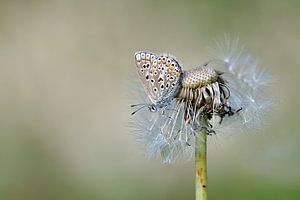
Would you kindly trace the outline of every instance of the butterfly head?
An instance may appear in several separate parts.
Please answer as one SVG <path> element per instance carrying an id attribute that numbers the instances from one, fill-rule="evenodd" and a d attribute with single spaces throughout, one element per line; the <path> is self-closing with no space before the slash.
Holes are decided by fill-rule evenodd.
<path id="1" fill-rule="evenodd" d="M 148 106 L 149 110 L 152 112 L 156 112 L 157 110 L 157 108 L 155 104 L 152 104 Z"/>
<path id="2" fill-rule="evenodd" d="M 135 110 L 135 111 L 131 113 L 133 115 L 139 111 L 144 108 L 148 108 L 151 112 L 156 112 L 157 110 L 157 106 L 154 104 L 134 104 L 136 105 L 131 105 L 132 109 L 134 107 L 141 106 Z"/>

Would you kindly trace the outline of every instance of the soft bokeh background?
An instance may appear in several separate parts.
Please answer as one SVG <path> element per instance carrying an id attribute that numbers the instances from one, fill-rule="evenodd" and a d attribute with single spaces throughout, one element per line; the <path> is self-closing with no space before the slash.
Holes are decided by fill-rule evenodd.
<path id="1" fill-rule="evenodd" d="M 146 160 L 141 146 L 137 144 L 127 124 L 130 117 L 128 106 L 128 97 L 131 79 L 136 75 L 133 57 L 135 51 L 144 49 L 156 52 L 170 52 L 176 55 L 184 65 L 189 67 L 204 63 L 206 48 L 215 38 L 227 33 L 239 36 L 247 45 L 250 52 L 260 56 L 277 78 L 276 93 L 280 100 L 273 115 L 268 119 L 269 123 L 262 134 L 238 134 L 232 138 L 222 137 L 209 145 L 209 195 L 211 199 L 270 199 L 275 200 L 300 199 L 300 114 L 299 91 L 300 55 L 300 2 L 296 0 L 265 0 L 241 1 L 236 0 L 196 1 L 140 1 L 136 0 L 118 1 L 113 0 L 103 1 L 90 0 L 86 1 L 56 0 L 50 1 L 29 0 L 25 1 L 0 1 L 0 199 L 7 200 L 77 200 L 82 199 L 97 200 L 133 199 L 156 200 L 194 199 L 194 170 L 192 161 L 167 165 L 161 164 L 159 160 Z"/>

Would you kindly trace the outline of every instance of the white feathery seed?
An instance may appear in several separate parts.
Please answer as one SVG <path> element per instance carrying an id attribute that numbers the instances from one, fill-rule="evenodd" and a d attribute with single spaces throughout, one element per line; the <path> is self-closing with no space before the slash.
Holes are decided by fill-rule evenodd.
<path id="1" fill-rule="evenodd" d="M 218 61 L 220 60 L 219 64 L 215 65 L 214 68 L 223 72 L 224 79 L 228 81 L 228 86 L 231 92 L 229 103 L 236 108 L 242 107 L 242 111 L 237 114 L 237 119 L 231 119 L 231 116 L 228 120 L 241 126 L 242 130 L 248 131 L 243 128 L 254 129 L 261 127 L 264 121 L 263 117 L 271 106 L 273 102 L 271 98 L 272 94 L 272 84 L 274 83 L 273 78 L 262 65 L 259 59 L 254 57 L 246 52 L 245 53 L 245 48 L 242 44 L 241 46 L 238 38 L 232 39 L 228 36 L 215 41 L 216 46 L 210 48 L 211 59 Z"/>

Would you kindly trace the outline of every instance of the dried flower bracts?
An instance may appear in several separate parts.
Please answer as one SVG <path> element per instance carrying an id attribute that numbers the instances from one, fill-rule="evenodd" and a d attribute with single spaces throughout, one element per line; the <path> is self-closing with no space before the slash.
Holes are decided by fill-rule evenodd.
<path id="1" fill-rule="evenodd" d="M 230 116 L 234 114 L 235 110 L 228 105 L 227 101 L 230 96 L 230 91 L 226 85 L 226 81 L 222 77 L 222 72 L 219 72 L 210 67 L 208 62 L 201 67 L 198 67 L 194 69 L 184 72 L 181 84 L 182 85 L 180 91 L 177 96 L 177 100 L 185 104 L 185 119 L 187 123 L 197 124 L 202 125 L 197 122 L 201 122 L 201 117 L 205 117 L 210 120 L 215 114 L 221 118 L 219 123 L 221 123 L 226 114 Z"/>

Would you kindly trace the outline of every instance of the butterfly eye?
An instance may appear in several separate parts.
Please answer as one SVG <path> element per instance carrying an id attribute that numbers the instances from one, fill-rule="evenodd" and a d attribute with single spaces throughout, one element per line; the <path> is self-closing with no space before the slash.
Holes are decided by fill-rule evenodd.
<path id="1" fill-rule="evenodd" d="M 157 91 L 157 88 L 155 87 L 154 86 L 153 90 L 156 94 Z"/>
<path id="2" fill-rule="evenodd" d="M 141 58 L 144 59 L 145 59 L 145 53 L 141 53 Z"/>
<path id="3" fill-rule="evenodd" d="M 146 75 L 145 78 L 148 82 L 149 79 L 149 75 Z"/>
<path id="4" fill-rule="evenodd" d="M 151 105 L 149 108 L 150 111 L 152 112 L 156 112 L 157 110 L 156 106 L 155 105 Z"/>
<path id="5" fill-rule="evenodd" d="M 157 61 L 155 59 L 153 62 L 153 66 L 156 67 L 157 65 Z"/>
<path id="6" fill-rule="evenodd" d="M 166 61 L 166 57 L 163 56 L 162 59 L 163 63 L 167 62 Z"/>
<path id="7" fill-rule="evenodd" d="M 174 61 L 172 64 L 171 62 L 171 66 L 174 67 L 175 65 Z"/>

